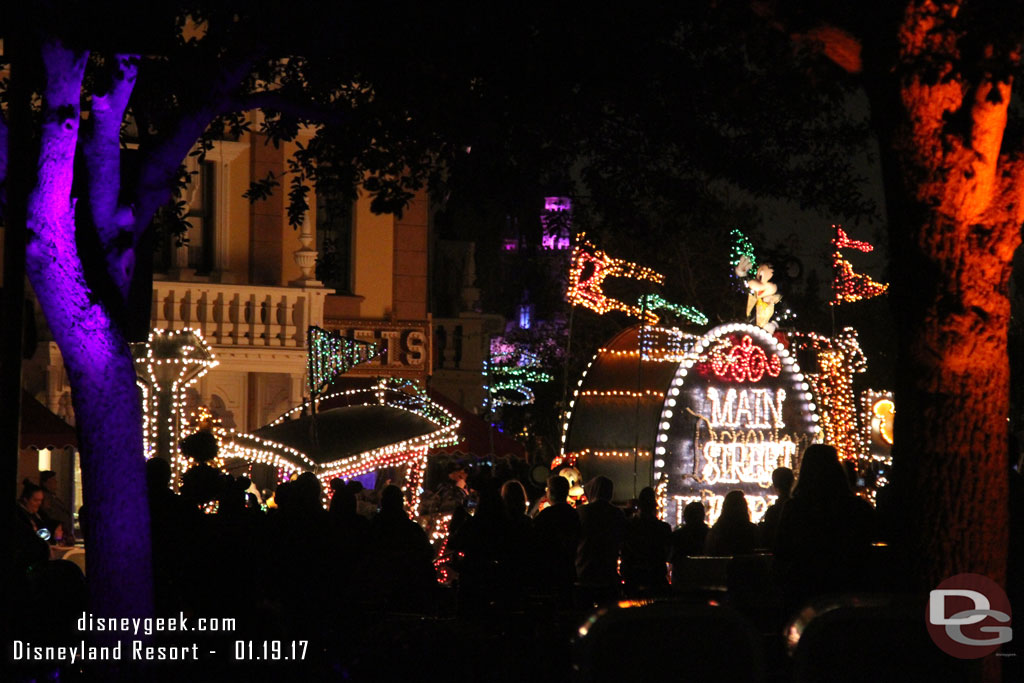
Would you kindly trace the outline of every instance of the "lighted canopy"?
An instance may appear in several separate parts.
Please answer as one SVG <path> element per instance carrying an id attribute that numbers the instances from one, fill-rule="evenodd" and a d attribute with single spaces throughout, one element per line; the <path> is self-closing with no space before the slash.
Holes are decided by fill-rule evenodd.
<path id="1" fill-rule="evenodd" d="M 333 478 L 349 479 L 387 468 L 398 474 L 410 503 L 418 496 L 429 448 L 449 445 L 456 439 L 460 421 L 430 398 L 415 384 L 407 381 L 383 379 L 368 387 L 334 392 L 319 399 L 319 411 L 314 420 L 308 403 L 293 409 L 267 426 L 256 431 L 258 437 L 293 448 L 314 462 L 311 469 L 326 487 Z"/>
<path id="2" fill-rule="evenodd" d="M 411 503 L 419 493 L 429 448 L 452 444 L 461 421 L 431 399 L 417 384 L 403 380 L 381 379 L 368 386 L 333 393 L 317 400 L 321 411 L 314 419 L 309 401 L 253 434 L 229 429 L 208 418 L 189 421 L 185 408 L 185 390 L 217 363 L 211 349 L 196 330 L 173 331 L 154 330 L 148 341 L 133 347 L 145 413 L 144 446 L 147 458 L 158 455 L 170 459 L 180 474 L 191 464 L 178 451 L 179 440 L 188 433 L 205 427 L 217 437 L 219 454 L 215 466 L 232 466 L 238 463 L 271 466 L 281 477 L 313 471 L 325 486 L 335 477 L 348 479 L 388 468 L 398 476 Z"/>

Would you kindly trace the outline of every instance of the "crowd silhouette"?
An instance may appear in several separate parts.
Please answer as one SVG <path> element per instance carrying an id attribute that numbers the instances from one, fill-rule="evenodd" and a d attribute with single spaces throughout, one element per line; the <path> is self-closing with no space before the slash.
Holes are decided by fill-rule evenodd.
<path id="1" fill-rule="evenodd" d="M 462 466 L 442 478 L 437 508 L 451 516 L 447 535 L 430 540 L 402 489 L 390 483 L 368 491 L 357 481 L 333 480 L 325 494 L 317 477 L 309 472 L 277 485 L 270 508 L 248 478 L 228 476 L 208 464 L 216 454 L 216 441 L 195 435 L 181 444 L 195 464 L 182 475 L 179 493 L 171 490 L 172 470 L 168 461 L 154 457 L 146 465 L 152 532 L 156 605 L 159 614 L 232 615 L 264 638 L 270 632 L 353 644 L 338 657 L 359 661 L 368 615 L 414 614 L 493 622 L 543 607 L 570 620 L 596 605 L 624 599 L 672 596 L 694 587 L 694 571 L 728 566 L 725 582 L 736 606 L 754 605 L 751 612 L 777 626 L 794 610 L 816 596 L 869 589 L 871 552 L 878 528 L 873 507 L 854 492 L 833 447 L 815 444 L 805 450 L 798 476 L 785 467 L 771 474 L 777 500 L 755 525 L 743 492 L 728 492 L 714 524 L 708 527 L 709 509 L 698 500 L 685 505 L 677 529 L 660 519 L 655 489 L 641 489 L 629 514 L 616 504 L 612 481 L 600 476 L 587 483 L 585 503 L 570 505 L 568 480 L 560 475 L 548 478 L 542 509 L 530 517 L 531 500 L 522 482 L 485 472 L 470 477 Z M 18 505 L 22 531 L 19 561 L 24 568 L 45 559 L 43 488 L 29 483 Z"/>

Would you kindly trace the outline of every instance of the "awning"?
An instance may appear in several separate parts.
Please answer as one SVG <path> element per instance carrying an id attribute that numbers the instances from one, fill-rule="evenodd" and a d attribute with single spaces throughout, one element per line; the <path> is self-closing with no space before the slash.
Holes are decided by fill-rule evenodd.
<path id="1" fill-rule="evenodd" d="M 20 449 L 35 448 L 62 449 L 68 447 L 77 447 L 77 437 L 75 429 L 66 423 L 24 390 L 22 390 L 21 401 Z"/>
<path id="2" fill-rule="evenodd" d="M 497 456 L 509 455 L 522 459 L 526 459 L 526 449 L 521 443 L 505 435 L 496 427 L 464 408 L 453 400 L 431 389 L 429 395 L 431 399 L 440 405 L 461 421 L 458 443 L 451 446 L 432 449 L 432 453 L 487 455 L 493 452 Z"/>

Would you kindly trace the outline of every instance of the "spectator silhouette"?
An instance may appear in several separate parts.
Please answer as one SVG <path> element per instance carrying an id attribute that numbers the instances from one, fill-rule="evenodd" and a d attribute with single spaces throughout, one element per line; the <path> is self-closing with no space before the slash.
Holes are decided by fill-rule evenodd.
<path id="1" fill-rule="evenodd" d="M 329 528 L 328 514 L 321 504 L 321 487 L 316 475 L 306 471 L 293 481 L 279 484 L 275 496 L 278 507 L 277 513 L 267 519 L 269 545 L 264 570 L 266 578 L 264 588 L 272 597 L 283 586 L 288 586 L 288 600 L 282 605 L 295 626 L 307 632 L 326 617 L 321 607 L 323 587 L 332 581 L 332 556 L 328 550 Z"/>
<path id="2" fill-rule="evenodd" d="M 199 431 L 180 441 L 181 454 L 197 463 L 182 475 L 180 492 L 183 499 L 191 505 L 202 506 L 217 499 L 220 488 L 220 472 L 208 464 L 216 458 L 219 448 L 216 437 L 208 431 Z"/>
<path id="3" fill-rule="evenodd" d="M 352 546 L 353 550 L 362 543 L 369 529 L 369 521 L 358 513 L 358 494 L 362 489 L 360 482 L 346 482 L 340 479 L 335 479 L 330 483 L 333 493 L 329 509 L 330 516 L 336 531 L 340 536 L 343 543 Z"/>
<path id="4" fill-rule="evenodd" d="M 509 595 L 513 598 L 519 598 L 528 583 L 536 564 L 537 543 L 533 520 L 526 514 L 528 500 L 525 488 L 518 480 L 505 481 L 501 488 L 501 496 L 505 513 L 507 554 L 506 555 L 506 577 L 509 583 Z"/>
<path id="5" fill-rule="evenodd" d="M 792 498 L 783 509 L 776 538 L 775 569 L 788 608 L 795 608 L 808 598 L 827 593 L 860 589 L 865 574 L 864 569 L 871 541 L 873 513 L 869 503 L 853 494 L 834 447 L 822 444 L 815 444 L 808 447 L 803 456 L 796 487 Z"/>
<path id="6" fill-rule="evenodd" d="M 671 526 L 657 518 L 655 490 L 649 486 L 640 491 L 638 499 L 638 514 L 627 521 L 622 549 L 622 572 L 627 590 L 633 593 L 657 592 L 664 591 L 668 586 L 666 567 L 670 552 Z"/>
<path id="7" fill-rule="evenodd" d="M 568 599 L 576 578 L 575 559 L 581 531 L 580 519 L 576 510 L 568 504 L 569 483 L 567 479 L 556 474 L 547 480 L 546 494 L 550 504 L 535 517 L 534 524 L 537 541 L 539 574 L 542 584 L 548 586 L 564 601 Z"/>
<path id="8" fill-rule="evenodd" d="M 708 533 L 705 548 L 706 554 L 723 556 L 747 554 L 752 553 L 757 543 L 757 528 L 750 520 L 749 509 L 743 492 L 739 490 L 732 490 L 725 496 L 719 518 Z"/>
<path id="9" fill-rule="evenodd" d="M 479 607 L 490 600 L 501 597 L 506 584 L 505 570 L 511 554 L 507 537 L 508 525 L 498 487 L 495 481 L 488 480 L 479 485 L 479 501 L 474 515 L 467 520 L 450 537 L 449 546 L 453 552 L 461 554 L 461 560 L 458 564 L 460 580 L 460 599 L 469 607 Z"/>
<path id="10" fill-rule="evenodd" d="M 365 592 L 363 597 L 375 605 L 394 610 L 424 610 L 430 606 L 436 584 L 432 562 L 433 552 L 425 531 L 409 518 L 405 510 L 402 491 L 397 486 L 387 485 L 381 492 L 379 513 L 372 521 L 364 571 L 360 573 Z"/>
<path id="11" fill-rule="evenodd" d="M 146 463 L 146 482 L 150 513 L 154 579 L 157 611 L 162 614 L 168 614 L 183 607 L 190 564 L 189 558 L 202 553 L 194 553 L 195 545 L 198 541 L 202 515 L 195 506 L 189 506 L 170 490 L 171 466 L 167 459 L 153 456 Z"/>
<path id="12" fill-rule="evenodd" d="M 703 555 L 709 528 L 705 521 L 706 512 L 703 504 L 699 501 L 692 501 L 683 508 L 683 524 L 674 531 L 671 538 L 672 548 L 672 563 L 674 567 L 688 557 Z"/>
<path id="13" fill-rule="evenodd" d="M 625 517 L 622 511 L 611 503 L 613 492 L 613 482 L 606 477 L 599 476 L 588 483 L 586 495 L 591 502 L 580 509 L 581 534 L 576 556 L 577 576 L 581 584 L 597 589 L 596 596 L 609 598 L 619 587 L 618 561 L 625 530 Z"/>
<path id="14" fill-rule="evenodd" d="M 526 513 L 528 502 L 526 491 L 522 484 L 517 480 L 509 480 L 502 485 L 500 492 L 507 524 L 510 549 L 514 557 L 521 558 L 528 565 L 532 565 L 535 546 L 535 539 L 534 522 Z"/>
<path id="15" fill-rule="evenodd" d="M 772 473 L 772 485 L 778 497 L 775 503 L 767 508 L 759 524 L 761 546 L 769 549 L 774 550 L 779 520 L 781 516 L 783 507 L 790 498 L 795 478 L 793 471 L 786 467 L 778 467 Z"/>

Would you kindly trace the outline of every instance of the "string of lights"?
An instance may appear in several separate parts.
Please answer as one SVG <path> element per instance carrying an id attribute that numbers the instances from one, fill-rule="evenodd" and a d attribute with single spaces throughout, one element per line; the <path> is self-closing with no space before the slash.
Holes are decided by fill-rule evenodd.
<path id="1" fill-rule="evenodd" d="M 892 466 L 891 447 L 894 439 L 893 432 L 895 405 L 892 392 L 867 389 L 861 393 L 861 421 L 866 448 L 865 454 L 867 467 L 874 472 L 874 487 L 868 489 L 873 500 L 878 490 L 889 483 L 888 474 Z"/>
<path id="2" fill-rule="evenodd" d="M 727 338 L 719 340 L 712 346 L 708 354 L 708 364 L 715 375 L 720 379 L 739 383 L 748 382 L 759 382 L 765 374 L 771 377 L 777 377 L 782 369 L 782 362 L 779 356 L 774 355 L 769 359 L 760 347 L 754 346 L 750 335 L 744 335 L 739 345 Z"/>
<path id="3" fill-rule="evenodd" d="M 545 383 L 554 380 L 552 375 L 540 369 L 541 363 L 537 355 L 517 345 L 506 344 L 496 347 L 493 343 L 490 359 L 484 361 L 482 372 L 485 378 L 486 401 L 491 409 L 504 405 L 519 406 L 533 404 L 536 396 L 527 383 Z"/>
<path id="4" fill-rule="evenodd" d="M 834 306 L 843 303 L 850 303 L 878 296 L 887 290 L 888 284 L 880 283 L 874 280 L 870 276 L 855 272 L 851 263 L 843 257 L 839 249 L 852 249 L 867 253 L 873 251 L 874 247 L 867 242 L 850 239 L 840 225 L 833 225 L 837 235 L 831 240 L 835 250 L 832 255 L 833 261 L 833 298 L 830 304 Z"/>
<path id="5" fill-rule="evenodd" d="M 866 358 L 860 346 L 856 330 L 847 326 L 836 337 L 832 338 L 814 333 L 791 333 L 790 340 L 796 350 L 814 350 L 819 372 L 807 374 L 819 404 L 823 407 L 821 424 L 825 441 L 835 446 L 841 458 L 853 460 L 863 457 L 865 442 L 857 423 L 857 409 L 853 387 L 853 375 L 866 371 Z"/>
<path id="6" fill-rule="evenodd" d="M 308 341 L 307 370 L 311 395 L 317 396 L 335 379 L 357 365 L 379 356 L 383 349 L 380 345 L 347 338 L 336 332 L 325 330 L 317 326 L 309 326 L 307 335 Z"/>
<path id="7" fill-rule="evenodd" d="M 733 323 L 713 328 L 693 346 L 693 356 L 680 364 L 671 382 L 658 427 L 654 457 L 655 490 L 661 516 L 667 515 L 670 503 L 674 502 L 677 521 L 681 521 L 682 508 L 691 500 L 702 500 L 710 509 L 712 523 L 717 517 L 725 494 L 709 489 L 687 495 L 670 494 L 669 481 L 672 474 L 667 467 L 670 432 L 682 389 L 691 370 L 705 377 L 710 375 L 720 381 L 757 383 L 766 375 L 777 378 L 784 370 L 796 392 L 789 395 L 800 401 L 800 413 L 807 417 L 814 440 L 820 439 L 817 410 L 810 386 L 791 352 L 771 335 L 759 328 L 741 323 Z M 697 414 L 698 432 L 706 435 L 699 444 L 694 436 L 693 449 L 701 455 L 698 480 L 708 486 L 752 483 L 764 488 L 770 484 L 771 472 L 778 466 L 792 466 L 800 445 L 790 434 L 781 432 L 785 427 L 781 409 L 788 393 L 780 388 L 729 388 L 725 390 L 711 385 L 707 387 L 710 415 Z M 753 519 L 759 518 L 769 503 L 767 488 L 764 494 L 746 494 Z M 752 345 L 755 337 L 760 345 Z"/>
<path id="8" fill-rule="evenodd" d="M 651 293 L 643 295 L 638 299 L 637 306 L 642 311 L 659 311 L 664 310 L 698 325 L 703 325 L 707 324 L 708 320 L 707 316 L 702 313 L 697 309 L 693 307 L 675 304 L 668 301 L 659 295 Z"/>
<path id="9" fill-rule="evenodd" d="M 618 310 L 643 320 L 650 324 L 657 323 L 658 317 L 650 310 L 642 310 L 640 306 L 634 306 L 606 296 L 601 287 L 607 277 L 616 277 L 647 281 L 663 284 L 665 276 L 654 270 L 623 259 L 612 258 L 585 239 L 585 234 L 581 233 L 572 253 L 567 294 L 567 299 L 571 305 L 585 307 L 601 315 L 613 310 Z"/>
<path id="10" fill-rule="evenodd" d="M 132 352 L 143 404 L 143 452 L 146 459 L 159 455 L 168 458 L 172 466 L 172 481 L 177 487 L 181 475 L 189 468 L 189 461 L 179 452 L 178 443 L 188 430 L 186 408 L 186 390 L 219 364 L 200 331 L 190 328 L 179 330 L 152 329 L 145 342 L 132 344 Z"/>
<path id="11" fill-rule="evenodd" d="M 757 264 L 753 244 L 741 230 L 734 228 L 730 232 L 731 243 L 730 250 L 730 263 L 731 269 L 734 269 L 739 263 L 743 257 L 747 258 L 751 265 L 751 269 L 756 272 Z"/>

